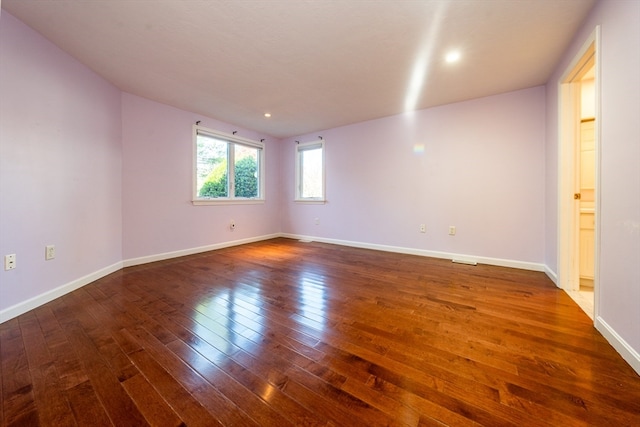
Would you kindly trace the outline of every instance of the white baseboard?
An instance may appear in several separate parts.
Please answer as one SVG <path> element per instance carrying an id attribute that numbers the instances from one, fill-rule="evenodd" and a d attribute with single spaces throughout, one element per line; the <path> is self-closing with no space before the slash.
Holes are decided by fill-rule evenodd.
<path id="1" fill-rule="evenodd" d="M 214 250 L 246 244 L 281 237 L 281 234 L 278 233 L 225 242 L 209 245 L 164 253 L 141 257 L 129 259 L 123 261 L 123 267 L 127 267 L 149 263 L 169 259 L 206 252 Z"/>
<path id="2" fill-rule="evenodd" d="M 549 267 L 545 265 L 544 268 L 544 272 L 555 285 L 558 286 L 558 280 L 557 273 L 556 273 L 549 268 Z"/>
<path id="3" fill-rule="evenodd" d="M 238 240 L 172 252 L 143 257 L 121 261 L 51 290 L 0 311 L 0 323 L 7 321 L 53 300 L 125 267 L 137 265 L 193 254 L 260 241 L 280 237 L 280 233 Z"/>
<path id="4" fill-rule="evenodd" d="M 0 311 L 0 323 L 7 321 L 53 300 L 99 279 L 107 275 L 122 269 L 122 261 L 116 263 L 80 278 L 22 302 Z"/>
<path id="5" fill-rule="evenodd" d="M 293 239 L 314 241 L 345 246 L 406 254 L 453 260 L 453 259 L 482 264 L 544 272 L 545 270 L 544 264 L 513 260 L 475 256 L 463 254 L 424 250 L 420 249 L 384 245 L 342 240 L 301 235 L 283 233 L 279 236 Z"/>
<path id="6" fill-rule="evenodd" d="M 483 257 L 476 257 L 467 255 L 392 246 L 317 237 L 280 233 L 260 236 L 170 252 L 129 259 L 121 261 L 39 295 L 0 311 L 0 323 L 4 322 L 88 284 L 122 268 L 215 250 L 280 237 L 317 241 L 332 244 L 384 251 L 447 259 L 455 259 L 492 265 L 546 272 L 544 265 L 535 263 Z"/>
<path id="7" fill-rule="evenodd" d="M 596 328 L 623 358 L 635 371 L 640 376 L 640 354 L 634 349 L 621 337 L 617 333 L 610 325 L 600 317 L 596 317 L 595 326 Z"/>

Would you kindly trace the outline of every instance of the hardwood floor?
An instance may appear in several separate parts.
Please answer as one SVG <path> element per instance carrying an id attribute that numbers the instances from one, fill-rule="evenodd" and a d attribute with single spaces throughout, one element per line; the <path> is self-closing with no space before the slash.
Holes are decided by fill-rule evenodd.
<path id="1" fill-rule="evenodd" d="M 464 426 L 468 425 L 507 426 L 640 426 L 640 378 L 592 326 L 592 322 L 566 294 L 555 287 L 543 273 L 495 267 L 459 265 L 445 260 L 278 239 L 125 269 L 0 325 L 1 388 L 0 419 L 3 426 L 23 425 L 286 426 Z"/>

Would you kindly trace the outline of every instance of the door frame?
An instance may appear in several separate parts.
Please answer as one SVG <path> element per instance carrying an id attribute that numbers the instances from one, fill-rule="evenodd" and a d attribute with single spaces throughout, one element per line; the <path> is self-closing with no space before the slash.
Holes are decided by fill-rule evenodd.
<path id="1" fill-rule="evenodd" d="M 558 287 L 568 291 L 579 291 L 579 202 L 572 196 L 580 190 L 577 175 L 579 168 L 577 164 L 580 132 L 580 79 L 593 63 L 595 74 L 594 86 L 595 96 L 595 192 L 594 196 L 595 218 L 595 238 L 594 305 L 593 319 L 597 319 L 599 303 L 599 265 L 600 255 L 599 251 L 600 231 L 600 127 L 601 119 L 600 98 L 600 27 L 596 26 L 568 66 L 558 82 L 558 234 Z"/>

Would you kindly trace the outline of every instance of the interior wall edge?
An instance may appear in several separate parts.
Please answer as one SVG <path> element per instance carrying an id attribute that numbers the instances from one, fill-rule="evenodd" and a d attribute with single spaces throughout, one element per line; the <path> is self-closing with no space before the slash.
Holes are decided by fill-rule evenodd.
<path id="1" fill-rule="evenodd" d="M 595 322 L 595 327 L 632 368 L 640 376 L 640 354 L 628 343 L 601 317 L 597 315 Z"/>
<path id="2" fill-rule="evenodd" d="M 557 272 L 553 271 L 548 265 L 544 265 L 544 272 L 555 285 L 558 286 L 558 281 Z"/>
<path id="3" fill-rule="evenodd" d="M 129 259 L 118 262 L 53 289 L 0 311 L 0 323 L 5 322 L 82 287 L 107 275 L 128 267 L 221 249 L 280 237 L 301 240 L 308 240 L 331 244 L 389 252 L 445 259 L 456 259 L 483 264 L 536 271 L 547 272 L 546 268 L 543 264 L 513 260 L 501 259 L 418 249 L 326 238 L 285 233 L 276 233 L 229 241 L 176 251 Z"/>
<path id="4" fill-rule="evenodd" d="M 280 237 L 279 233 L 258 236 L 208 245 L 192 248 L 146 256 L 129 259 L 123 261 L 123 268 L 159 261 L 185 256 L 211 251 L 219 249 L 241 245 Z"/>
<path id="5" fill-rule="evenodd" d="M 115 272 L 123 268 L 123 263 L 120 261 L 67 283 L 9 307 L 0 311 L 0 323 L 3 323 L 40 306 L 52 301 L 99 279 Z"/>
<path id="6" fill-rule="evenodd" d="M 74 280 L 68 283 L 16 304 L 0 311 L 0 323 L 4 323 L 29 311 L 54 300 L 95 281 L 101 278 L 127 267 L 139 265 L 184 256 L 250 243 L 281 237 L 278 233 L 225 242 L 177 251 L 136 258 L 120 261 L 94 272 Z"/>
<path id="7" fill-rule="evenodd" d="M 412 248 L 368 243 L 302 235 L 285 233 L 281 233 L 281 237 L 302 240 L 307 240 L 352 247 L 413 255 L 445 259 L 452 259 L 461 260 L 496 266 L 543 272 L 545 272 L 545 264 L 524 261 L 505 259 L 486 257 L 455 253 L 444 252 Z"/>

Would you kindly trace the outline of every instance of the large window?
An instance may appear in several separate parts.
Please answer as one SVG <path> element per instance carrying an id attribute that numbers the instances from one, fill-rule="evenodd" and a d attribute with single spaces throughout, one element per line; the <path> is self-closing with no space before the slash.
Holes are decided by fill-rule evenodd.
<path id="1" fill-rule="evenodd" d="M 324 140 L 321 141 L 298 144 L 296 148 L 296 201 L 319 202 L 325 202 L 325 196 L 324 157 Z"/>
<path id="2" fill-rule="evenodd" d="M 195 163 L 194 196 L 194 204 L 237 203 L 259 202 L 264 200 L 264 144 L 262 143 L 214 131 L 198 126 L 194 126 Z"/>

